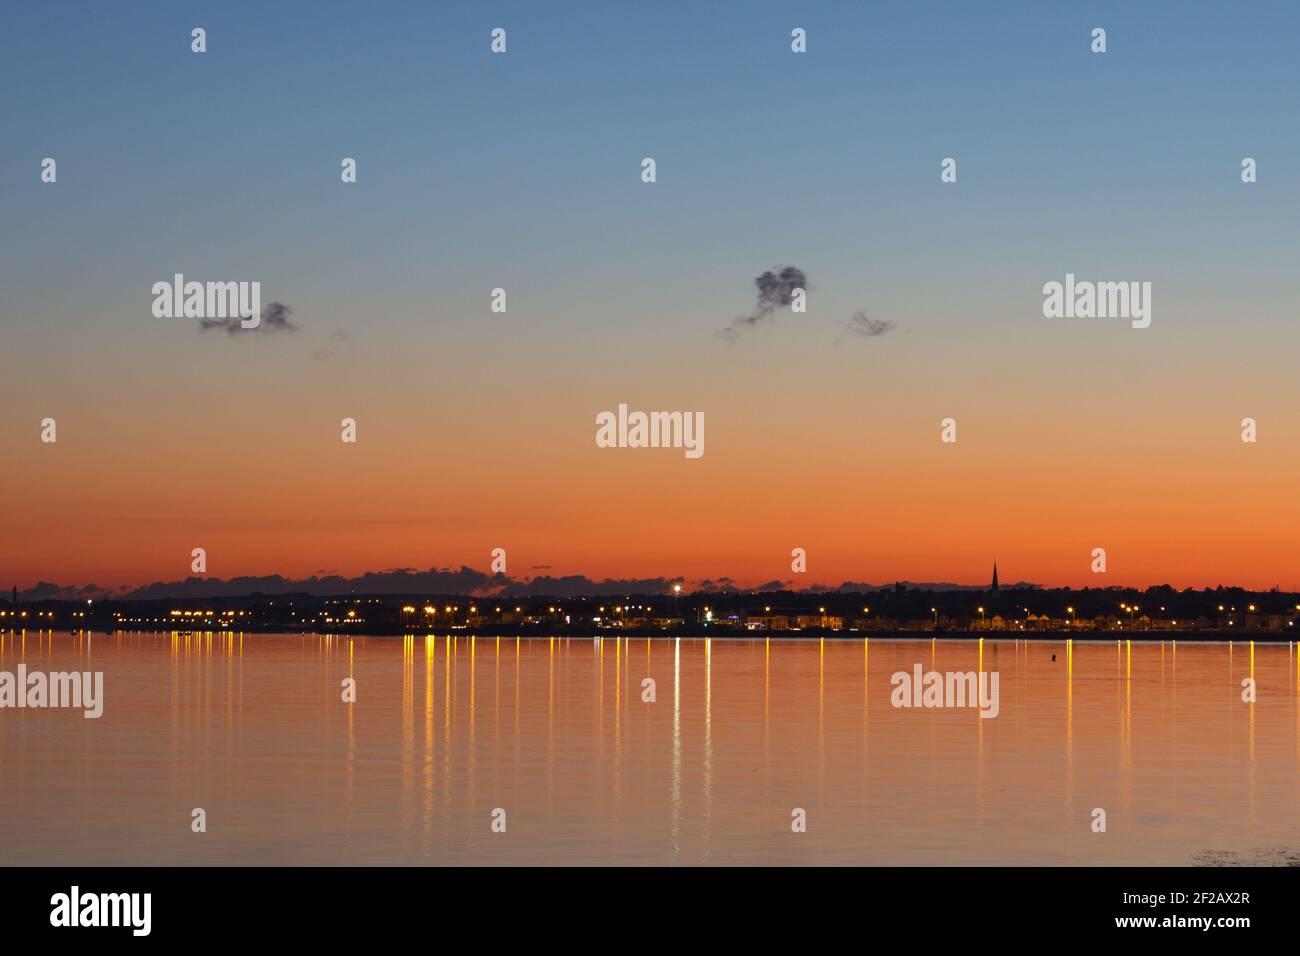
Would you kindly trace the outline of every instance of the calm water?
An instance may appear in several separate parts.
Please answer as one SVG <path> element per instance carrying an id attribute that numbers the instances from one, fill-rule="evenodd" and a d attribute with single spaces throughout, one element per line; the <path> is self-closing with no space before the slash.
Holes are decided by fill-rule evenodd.
<path id="1" fill-rule="evenodd" d="M 1300 715 L 1296 693 L 1297 659 L 1290 645 L 1132 643 L 1056 643 L 859 640 L 581 640 L 134 634 L 85 636 L 29 632 L 4 635 L 0 670 L 103 670 L 105 715 L 89 721 L 78 711 L 0 710 L 0 860 L 8 864 L 1120 864 L 1300 862 Z M 890 676 L 919 663 L 929 669 L 998 671 L 1001 713 L 985 720 L 973 709 L 895 709 Z M 1259 701 L 1243 704 L 1241 680 L 1254 674 Z M 341 680 L 356 678 L 357 703 L 341 702 Z M 190 832 L 194 807 L 207 810 L 207 833 Z M 791 833 L 792 809 L 807 811 L 807 832 Z M 1091 812 L 1107 812 L 1107 833 L 1091 832 Z M 506 833 L 491 832 L 495 808 L 506 810 Z M 657 682 L 655 703 L 641 701 L 646 676 Z"/>

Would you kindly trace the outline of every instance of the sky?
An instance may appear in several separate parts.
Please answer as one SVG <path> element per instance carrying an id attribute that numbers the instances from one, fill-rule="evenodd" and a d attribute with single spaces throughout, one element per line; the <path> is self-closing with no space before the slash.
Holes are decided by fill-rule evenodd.
<path id="1" fill-rule="evenodd" d="M 1300 391 L 1294 365 L 1300 138 L 1295 4 L 1121 3 L 880 4 L 312 3 L 74 3 L 8 3 L 0 43 L 5 108 L 0 158 L 0 476 L 0 582 L 124 586 L 189 576 L 192 548 L 205 547 L 212 577 L 490 565 L 491 549 L 506 548 L 509 572 L 835 585 L 845 580 L 985 582 L 995 559 L 1003 580 L 1070 585 L 1300 587 L 1296 477 L 1300 459 Z M 153 315 L 151 287 L 179 273 L 197 280 L 260 280 L 263 300 L 289 304 L 297 331 L 230 335 Z M 1065 277 L 1152 283 L 1151 327 L 1114 319 L 1045 319 L 1042 286 Z M 704 413 L 706 452 L 596 447 L 596 414 L 619 407 Z M 781 309 L 728 342 L 719 331 L 754 308 L 754 277 L 783 265 L 807 273 L 808 312 Z M 895 326 L 883 336 L 860 336 L 846 325 L 857 310 Z M 357 183 L 340 182 L 342 158 L 357 159 Z M 489 51 L 492 28 L 507 30 L 507 53 Z M 1258 182 L 1241 182 L 1242 157 L 1257 160 Z M 1257 419 L 1258 442 L 1241 442 L 1242 418 Z M 57 160 L 57 183 L 41 183 L 42 158 Z M 807 30 L 807 53 L 790 51 L 792 28 Z M 357 420 L 357 443 L 340 441 L 342 418 Z M 1090 51 L 1092 28 L 1107 29 L 1107 52 Z M 957 159 L 957 182 L 939 181 L 944 157 Z M 207 53 L 191 53 L 192 28 L 206 29 Z M 807 550 L 807 573 L 791 572 L 793 547 Z M 939 441 L 945 417 L 957 420 L 957 442 Z M 657 182 L 641 182 L 642 158 L 655 158 Z M 57 442 L 41 442 L 43 418 L 57 420 Z M 496 287 L 507 289 L 507 312 L 489 310 Z M 1097 547 L 1107 550 L 1106 574 L 1091 571 Z"/>

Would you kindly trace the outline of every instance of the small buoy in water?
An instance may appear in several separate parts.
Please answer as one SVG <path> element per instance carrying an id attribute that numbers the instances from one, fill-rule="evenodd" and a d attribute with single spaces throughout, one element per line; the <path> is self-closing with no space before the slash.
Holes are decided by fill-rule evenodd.
<path id="1" fill-rule="evenodd" d="M 1054 663 L 1056 660 L 1056 655 L 1054 654 L 1053 653 L 1051 659 Z"/>

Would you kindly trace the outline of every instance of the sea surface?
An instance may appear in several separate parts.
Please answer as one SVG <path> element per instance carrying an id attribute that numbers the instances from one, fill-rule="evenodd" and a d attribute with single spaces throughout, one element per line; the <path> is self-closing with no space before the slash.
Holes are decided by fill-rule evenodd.
<path id="1" fill-rule="evenodd" d="M 1300 864 L 1300 717 L 1295 646 L 1121 641 L 736 639 L 377 637 L 219 633 L 82 633 L 4 632 L 0 671 L 103 671 L 103 716 L 89 720 L 76 709 L 0 709 L 0 861 L 5 864 L 742 865 Z M 895 707 L 892 676 L 923 671 L 998 673 L 998 715 L 986 719 L 973 707 Z M 343 701 L 348 677 L 355 681 L 355 704 Z M 1243 700 L 1246 679 L 1254 680 L 1255 701 Z"/>

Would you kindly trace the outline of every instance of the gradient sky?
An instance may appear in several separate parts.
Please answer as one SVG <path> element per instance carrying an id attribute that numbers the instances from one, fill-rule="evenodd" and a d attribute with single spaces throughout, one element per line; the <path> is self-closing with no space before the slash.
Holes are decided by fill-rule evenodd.
<path id="1" fill-rule="evenodd" d="M 617 4 L 464 4 L 9 3 L 0 42 L 5 107 L 0 165 L 0 443 L 0 582 L 121 585 L 188 576 L 191 547 L 206 547 L 212 576 L 470 565 L 486 571 L 491 547 L 507 548 L 510 572 L 795 581 L 984 581 L 996 557 L 1004 580 L 1058 585 L 1297 586 L 1300 401 L 1295 365 L 1300 172 L 1300 10 L 1294 3 L 998 4 Z M 198 280 L 261 280 L 264 300 L 289 303 L 301 328 L 290 336 L 198 334 L 194 320 L 153 318 L 150 286 L 179 272 Z M 596 448 L 594 415 L 618 405 L 705 412 L 706 454 Z M 1043 318 L 1041 287 L 1065 276 L 1153 283 L 1153 324 Z M 717 331 L 753 306 L 753 277 L 780 264 L 802 267 L 811 285 L 807 315 L 783 313 L 728 345 Z M 858 309 L 899 326 L 878 338 L 856 337 L 842 325 Z M 358 419 L 359 444 L 339 442 L 341 417 Z M 1091 548 L 1108 549 L 1109 574 L 1089 573 Z M 808 575 L 789 573 L 793 546 L 809 550 Z M 489 53 L 489 30 L 509 30 L 509 53 Z M 939 443 L 942 417 L 958 419 L 958 444 Z M 942 157 L 958 158 L 958 183 L 939 183 Z M 1242 417 L 1259 420 L 1259 444 L 1240 442 Z M 191 27 L 206 27 L 209 53 L 190 53 Z M 808 29 L 808 54 L 789 52 L 792 27 Z M 358 159 L 358 184 L 339 182 L 342 157 Z M 494 286 L 508 289 L 509 313 L 488 311 Z M 1243 156 L 1258 160 L 1259 183 L 1239 182 Z M 1089 52 L 1092 27 L 1108 29 L 1108 53 Z M 58 444 L 39 443 L 43 417 L 58 420 Z M 58 184 L 38 181 L 44 156 L 58 160 Z M 658 183 L 639 181 L 643 156 L 657 159 Z"/>

